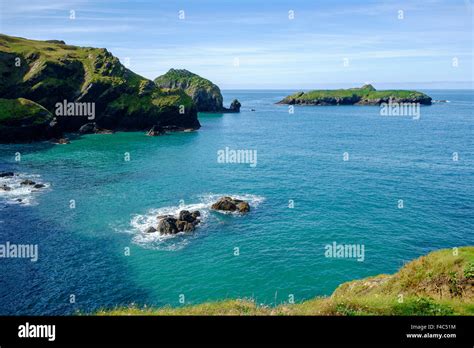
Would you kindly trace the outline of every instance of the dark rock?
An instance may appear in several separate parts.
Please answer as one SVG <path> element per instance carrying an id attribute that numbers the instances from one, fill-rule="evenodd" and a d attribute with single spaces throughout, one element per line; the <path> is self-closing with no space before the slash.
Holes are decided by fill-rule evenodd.
<path id="1" fill-rule="evenodd" d="M 250 211 L 250 207 L 248 203 L 246 202 L 239 202 L 236 206 L 240 213 L 245 213 Z"/>
<path id="2" fill-rule="evenodd" d="M 154 125 L 147 133 L 148 136 L 157 136 L 162 135 L 166 133 L 164 128 L 159 125 Z"/>
<path id="3" fill-rule="evenodd" d="M 24 185 L 35 185 L 36 183 L 34 181 L 27 179 L 23 181 L 19 184 Z"/>
<path id="4" fill-rule="evenodd" d="M 14 175 L 14 173 L 12 172 L 0 172 L 0 177 L 13 177 Z"/>
<path id="5" fill-rule="evenodd" d="M 230 106 L 230 110 L 237 113 L 240 112 L 241 104 L 237 99 L 234 99 L 231 104 Z"/>
<path id="6" fill-rule="evenodd" d="M 94 122 L 90 122 L 85 124 L 79 128 L 79 133 L 82 134 L 92 134 L 97 132 L 98 131 L 97 124 Z"/>
<path id="7" fill-rule="evenodd" d="M 1 186 L 3 187 L 0 187 L 1 190 L 6 191 L 11 191 L 11 187 L 8 186 L 4 184 L 4 185 Z"/>
<path id="8" fill-rule="evenodd" d="M 177 219 L 168 217 L 161 220 L 160 221 L 158 225 L 158 231 L 162 234 L 175 234 L 179 232 L 177 227 L 176 225 Z"/>
<path id="9" fill-rule="evenodd" d="M 179 220 L 185 221 L 187 222 L 191 222 L 191 223 L 195 221 L 196 219 L 190 212 L 186 210 L 183 210 L 179 212 Z"/>
<path id="10" fill-rule="evenodd" d="M 46 186 L 43 184 L 35 184 L 34 187 L 35 188 L 39 189 L 37 188 L 43 188 Z"/>
<path id="11" fill-rule="evenodd" d="M 183 231 L 186 232 L 190 232 L 194 231 L 195 227 L 195 224 L 187 222 L 184 227 Z"/>
<path id="12" fill-rule="evenodd" d="M 194 217 L 195 221 L 198 217 L 202 216 L 201 215 L 199 211 L 194 211 L 190 214 Z"/>
<path id="13" fill-rule="evenodd" d="M 180 232 L 184 231 L 186 224 L 187 226 L 187 221 L 177 220 L 176 225 L 178 229 L 179 232 L 180 230 Z"/>
<path id="14" fill-rule="evenodd" d="M 211 208 L 215 210 L 230 211 L 238 211 L 242 213 L 250 211 L 250 207 L 248 203 L 244 201 L 238 199 L 234 199 L 230 197 L 221 197 L 218 201 L 211 206 Z"/>
<path id="15" fill-rule="evenodd" d="M 145 233 L 153 233 L 158 231 L 152 226 L 148 227 L 145 231 Z"/>

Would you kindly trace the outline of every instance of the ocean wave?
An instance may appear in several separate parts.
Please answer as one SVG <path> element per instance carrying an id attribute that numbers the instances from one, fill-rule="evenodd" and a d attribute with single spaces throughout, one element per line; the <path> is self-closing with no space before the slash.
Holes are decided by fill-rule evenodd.
<path id="1" fill-rule="evenodd" d="M 8 204 L 18 204 L 27 206 L 36 205 L 37 203 L 36 199 L 38 194 L 39 194 L 50 188 L 50 184 L 40 181 L 41 175 L 19 173 L 15 173 L 15 176 L 5 177 L 0 177 L 0 187 L 6 186 L 11 190 L 4 190 L 0 188 L 0 200 L 2 200 Z M 32 185 L 20 185 L 25 180 L 31 180 L 38 184 L 45 185 L 41 188 L 36 188 Z"/>
<path id="2" fill-rule="evenodd" d="M 153 209 L 144 214 L 138 214 L 133 216 L 130 222 L 131 230 L 133 234 L 132 242 L 147 249 L 162 250 L 172 251 L 181 249 L 188 245 L 200 230 L 205 229 L 211 217 L 211 205 L 217 201 L 221 196 L 228 196 L 247 201 L 254 210 L 264 201 L 264 197 L 248 194 L 238 195 L 240 194 L 214 194 L 210 193 L 198 196 L 199 203 L 184 204 Z M 150 227 L 156 227 L 158 221 L 157 217 L 163 215 L 172 215 L 177 216 L 181 210 L 186 210 L 191 211 L 199 210 L 201 214 L 200 219 L 200 224 L 196 226 L 196 229 L 194 233 L 181 232 L 174 235 L 162 235 L 159 233 L 146 233 L 145 231 Z M 231 214 L 240 215 L 240 214 L 212 210 L 212 212 L 219 214 Z"/>

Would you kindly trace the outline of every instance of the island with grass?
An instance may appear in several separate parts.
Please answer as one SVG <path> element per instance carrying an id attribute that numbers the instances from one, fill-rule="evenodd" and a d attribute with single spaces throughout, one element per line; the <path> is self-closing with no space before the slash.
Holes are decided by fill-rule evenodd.
<path id="1" fill-rule="evenodd" d="M 252 299 L 231 299 L 188 306 L 155 308 L 139 307 L 134 305 L 112 309 L 103 309 L 93 314 L 98 315 L 410 315 L 414 316 L 423 315 L 436 315 L 440 316 L 453 315 L 474 315 L 474 245 L 456 248 L 439 250 L 405 264 L 399 271 L 392 275 L 382 274 L 341 284 L 330 297 L 320 297 L 293 304 L 282 303 L 275 306 L 261 305 L 257 303 Z"/>
<path id="2" fill-rule="evenodd" d="M 376 90 L 371 84 L 367 84 L 359 88 L 329 90 L 314 90 L 306 92 L 301 91 L 286 97 L 276 104 L 302 105 L 379 105 L 383 103 L 417 103 L 423 105 L 431 105 L 432 98 L 422 92 L 406 90 Z"/>

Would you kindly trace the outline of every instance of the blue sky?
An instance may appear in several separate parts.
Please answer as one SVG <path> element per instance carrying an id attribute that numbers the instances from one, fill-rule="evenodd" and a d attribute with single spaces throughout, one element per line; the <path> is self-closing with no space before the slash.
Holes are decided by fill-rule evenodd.
<path id="1" fill-rule="evenodd" d="M 210 79 L 224 89 L 251 88 L 300 89 L 349 87 L 369 82 L 378 88 L 473 88 L 473 3 L 469 0 L 354 1 L 344 0 L 321 1 L 198 0 L 129 0 L 0 0 L 0 33 L 36 39 L 61 39 L 71 44 L 83 46 L 105 47 L 124 62 L 130 61 L 130 69 L 152 80 L 171 68 L 185 68 Z M 70 10 L 75 11 L 75 19 L 70 19 Z M 294 11 L 294 19 L 289 19 L 289 11 Z M 180 11 L 184 11 L 184 19 L 180 19 Z M 399 19 L 402 10 L 403 19 Z"/>

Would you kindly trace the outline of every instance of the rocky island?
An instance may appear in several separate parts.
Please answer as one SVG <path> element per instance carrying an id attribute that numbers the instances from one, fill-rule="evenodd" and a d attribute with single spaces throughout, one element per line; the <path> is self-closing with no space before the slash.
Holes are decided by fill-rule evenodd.
<path id="1" fill-rule="evenodd" d="M 164 89 L 180 89 L 190 96 L 200 112 L 208 112 L 225 113 L 240 112 L 241 103 L 235 98 L 228 109 L 223 106 L 223 98 L 219 87 L 210 81 L 185 69 L 170 69 L 167 73 L 161 76 L 157 77 L 154 81 L 157 86 Z"/>
<path id="2" fill-rule="evenodd" d="M 76 132 L 87 123 L 95 123 L 85 128 L 93 130 L 147 130 L 156 125 L 172 130 L 197 129 L 201 126 L 197 117 L 197 108 L 191 97 L 179 88 L 161 88 L 153 82 L 127 69 L 119 60 L 104 48 L 79 47 L 66 44 L 62 41 L 56 40 L 42 41 L 32 40 L 0 34 L 0 143 L 36 141 L 57 137 L 64 132 Z M 58 113 L 58 104 L 67 106 L 66 111 L 89 110 L 94 112 L 88 114 L 69 112 Z"/>
<path id="3" fill-rule="evenodd" d="M 407 90 L 383 90 L 377 91 L 372 85 L 368 84 L 358 88 L 330 90 L 314 90 L 307 92 L 298 92 L 285 98 L 276 104 L 303 105 L 378 105 L 389 102 L 396 103 L 418 103 L 424 105 L 431 105 L 432 98 L 425 94 L 420 92 Z"/>

